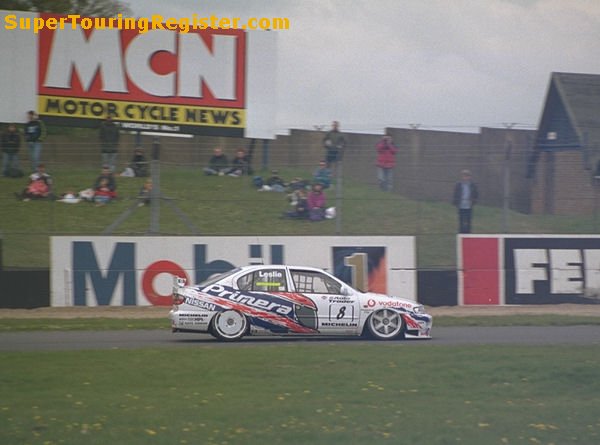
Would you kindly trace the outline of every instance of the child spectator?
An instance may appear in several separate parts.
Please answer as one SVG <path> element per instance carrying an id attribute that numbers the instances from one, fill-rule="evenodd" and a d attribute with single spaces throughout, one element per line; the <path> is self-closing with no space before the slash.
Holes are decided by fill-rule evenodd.
<path id="1" fill-rule="evenodd" d="M 289 211 L 284 215 L 287 217 L 297 219 L 304 219 L 308 218 L 309 211 L 306 190 L 302 189 L 296 189 L 292 194 L 291 202 L 290 202 L 293 207 L 293 209 Z"/>
<path id="2" fill-rule="evenodd" d="M 28 202 L 31 199 L 40 199 L 51 198 L 53 197 L 52 190 L 52 179 L 50 175 L 46 173 L 44 164 L 39 164 L 35 172 L 30 175 L 28 186 L 23 190 L 21 194 L 16 194 L 18 199 L 21 199 Z"/>
<path id="3" fill-rule="evenodd" d="M 106 204 L 116 197 L 116 192 L 110 188 L 109 183 L 109 178 L 102 178 L 94 191 L 94 200 L 97 206 L 102 206 Z"/>
<path id="4" fill-rule="evenodd" d="M 205 175 L 215 175 L 222 176 L 227 173 L 230 168 L 230 166 L 226 155 L 223 153 L 221 148 L 215 148 L 213 151 L 213 156 L 210 158 L 208 166 L 203 169 Z"/>
<path id="5" fill-rule="evenodd" d="M 117 188 L 115 178 L 109 165 L 104 165 L 100 175 L 96 180 L 93 187 L 94 196 L 93 197 L 94 202 L 99 206 L 106 204 L 117 197 L 116 188 Z"/>
<path id="6" fill-rule="evenodd" d="M 138 199 L 139 201 L 138 205 L 139 207 L 150 204 L 152 188 L 152 181 L 149 177 L 144 183 L 138 195 Z"/>

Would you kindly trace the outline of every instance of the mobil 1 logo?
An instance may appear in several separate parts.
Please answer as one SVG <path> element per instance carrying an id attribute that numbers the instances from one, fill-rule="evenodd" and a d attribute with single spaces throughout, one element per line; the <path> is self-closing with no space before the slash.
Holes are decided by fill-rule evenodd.
<path id="1" fill-rule="evenodd" d="M 504 243 L 505 295 L 507 304 L 544 304 L 600 302 L 600 237 L 556 237 L 514 238 L 506 237 Z"/>

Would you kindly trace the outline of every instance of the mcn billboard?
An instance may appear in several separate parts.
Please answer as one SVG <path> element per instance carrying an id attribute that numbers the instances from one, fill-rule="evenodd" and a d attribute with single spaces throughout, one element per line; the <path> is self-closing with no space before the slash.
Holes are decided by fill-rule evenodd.
<path id="1" fill-rule="evenodd" d="M 35 33 L 30 30 L 16 29 L 8 30 L 3 26 L 0 30 L 2 64 L 0 78 L 5 85 L 12 85 L 0 94 L 0 121 L 22 121 L 27 109 L 36 109 L 45 122 L 51 124 L 81 126 L 97 126 L 100 120 L 110 115 L 123 129 L 243 137 L 273 138 L 275 107 L 273 92 L 275 83 L 276 33 L 261 31 L 250 32 L 240 29 L 190 29 L 187 33 L 165 29 L 152 29 L 142 33 L 135 29 L 84 29 L 78 25 L 54 29 L 44 28 Z M 66 16 L 39 14 L 45 21 L 54 16 L 57 20 Z M 35 17 L 33 13 L 18 13 L 18 16 Z M 4 11 L 0 14 L 3 18 L 10 12 Z"/>

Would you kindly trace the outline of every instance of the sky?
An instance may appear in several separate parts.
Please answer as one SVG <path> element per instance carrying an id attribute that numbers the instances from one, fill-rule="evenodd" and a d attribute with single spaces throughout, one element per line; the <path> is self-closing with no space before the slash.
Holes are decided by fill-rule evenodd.
<path id="1" fill-rule="evenodd" d="M 385 127 L 434 129 L 475 132 L 481 127 L 537 128 L 543 107 L 551 72 L 600 74 L 600 0 L 257 0 L 124 0 L 137 17 L 159 14 L 170 17 L 205 16 L 214 15 L 236 17 L 288 17 L 291 29 L 277 31 L 277 84 L 273 87 L 277 97 L 276 127 L 278 132 L 329 126 L 332 120 L 339 120 L 343 131 L 381 133 Z"/>

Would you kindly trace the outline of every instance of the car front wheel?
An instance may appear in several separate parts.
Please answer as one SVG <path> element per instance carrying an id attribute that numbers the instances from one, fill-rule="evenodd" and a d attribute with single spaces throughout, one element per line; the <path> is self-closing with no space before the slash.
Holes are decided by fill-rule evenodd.
<path id="1" fill-rule="evenodd" d="M 234 310 L 227 310 L 217 314 L 212 318 L 211 333 L 217 338 L 226 341 L 233 341 L 241 339 L 246 334 L 248 326 L 248 322 L 245 316 L 239 312 Z"/>
<path id="2" fill-rule="evenodd" d="M 400 313 L 397 312 L 390 309 L 382 309 L 373 313 L 369 318 L 367 322 L 368 332 L 375 338 L 381 340 L 391 340 L 402 336 L 404 331 L 404 321 Z"/>

